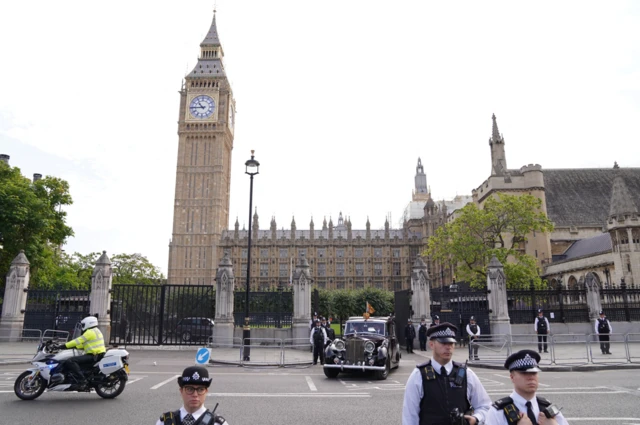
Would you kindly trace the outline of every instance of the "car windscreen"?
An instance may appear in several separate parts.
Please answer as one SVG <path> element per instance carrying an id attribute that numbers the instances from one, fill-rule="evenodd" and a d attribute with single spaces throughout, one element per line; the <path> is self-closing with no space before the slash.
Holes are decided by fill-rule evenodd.
<path id="1" fill-rule="evenodd" d="M 377 323 L 367 322 L 361 321 L 363 322 L 348 322 L 345 329 L 345 334 L 352 334 L 365 333 L 381 335 L 386 335 L 384 323 Z"/>

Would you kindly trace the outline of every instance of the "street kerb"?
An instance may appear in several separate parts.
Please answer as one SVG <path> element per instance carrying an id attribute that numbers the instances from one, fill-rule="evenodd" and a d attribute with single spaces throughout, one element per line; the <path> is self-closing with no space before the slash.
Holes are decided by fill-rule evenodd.
<path id="1" fill-rule="evenodd" d="M 588 345 L 589 335 L 571 334 L 555 334 L 550 336 L 552 353 L 553 364 L 558 365 L 575 365 L 575 366 L 588 364 L 590 359 Z"/>
<path id="2" fill-rule="evenodd" d="M 243 339 L 243 350 L 248 341 L 250 344 L 250 360 L 241 359 L 241 365 L 246 366 L 254 365 L 257 366 L 282 366 L 282 347 L 283 343 L 282 339 L 272 338 L 250 338 L 249 341 Z"/>
<path id="3" fill-rule="evenodd" d="M 534 351 L 538 351 L 538 334 L 511 334 L 511 352 L 514 353 L 524 349 L 529 349 Z M 551 365 L 553 361 L 552 356 L 552 340 L 551 335 L 547 335 L 547 345 L 549 353 L 540 353 L 541 359 L 539 364 L 544 365 Z M 585 345 L 585 352 L 586 350 L 586 343 Z"/>
<path id="4" fill-rule="evenodd" d="M 626 335 L 627 350 L 628 354 L 628 358 L 631 363 L 640 363 L 640 333 L 630 333 Z"/>
<path id="5" fill-rule="evenodd" d="M 612 333 L 613 334 L 608 334 L 609 338 L 610 349 L 608 350 L 613 354 L 601 354 L 600 343 L 597 334 L 590 334 L 588 337 L 589 352 L 592 364 L 622 364 L 629 363 L 627 348 L 627 341 L 624 334 L 620 334 Z"/>
<path id="6" fill-rule="evenodd" d="M 472 360 L 471 355 L 469 358 L 469 364 L 480 363 L 490 363 L 503 364 L 506 359 L 511 353 L 511 347 L 509 335 L 497 334 L 493 335 L 489 334 L 477 336 L 478 338 L 470 342 L 468 347 L 470 351 L 473 346 L 478 346 L 478 356 L 480 360 Z"/>
<path id="7" fill-rule="evenodd" d="M 211 357 L 209 362 L 213 364 L 219 363 L 222 364 L 229 364 L 240 365 L 243 351 L 242 338 L 238 337 L 226 338 L 216 337 L 211 339 L 209 346 L 211 347 Z"/>

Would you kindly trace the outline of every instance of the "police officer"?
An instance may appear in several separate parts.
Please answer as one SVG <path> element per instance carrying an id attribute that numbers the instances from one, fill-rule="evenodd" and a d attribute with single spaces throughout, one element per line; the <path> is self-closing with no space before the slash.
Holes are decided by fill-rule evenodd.
<path id="1" fill-rule="evenodd" d="M 325 343 L 325 347 L 329 345 L 335 338 L 335 332 L 331 327 L 331 326 L 327 321 L 325 317 L 322 317 L 321 321 L 321 325 L 324 329 L 327 336 L 327 342 Z"/>
<path id="2" fill-rule="evenodd" d="M 485 424 L 485 418 L 490 408 L 491 400 L 475 373 L 463 364 L 451 361 L 455 348 L 457 329 L 454 325 L 445 322 L 440 325 L 429 328 L 427 335 L 429 339 L 429 347 L 433 353 L 431 360 L 417 366 L 410 375 L 406 385 L 403 404 L 402 425 L 436 425 L 452 423 L 452 413 L 457 412 L 462 413 L 470 425 Z"/>
<path id="3" fill-rule="evenodd" d="M 85 387 L 87 382 L 82 372 L 80 365 L 91 365 L 100 360 L 106 351 L 103 335 L 98 327 L 98 319 L 93 316 L 87 316 L 80 322 L 82 327 L 83 335 L 56 348 L 76 348 L 84 351 L 84 355 L 75 356 L 70 358 L 65 361 L 64 367 L 68 369 L 80 387 Z"/>
<path id="4" fill-rule="evenodd" d="M 540 355 L 532 350 L 522 350 L 508 357 L 504 365 L 510 372 L 510 376 L 514 389 L 510 396 L 494 402 L 488 414 L 486 423 L 494 425 L 511 425 L 517 422 L 520 425 L 569 425 L 562 414 L 546 399 L 535 395 L 539 384 L 538 378 Z M 556 414 L 549 419 L 542 411 L 544 410 L 551 411 L 550 415 Z"/>
<path id="5" fill-rule="evenodd" d="M 550 332 L 550 328 L 548 320 L 544 315 L 542 309 L 538 309 L 538 315 L 535 320 L 534 325 L 534 329 L 538 337 L 538 352 L 542 353 L 544 347 L 544 352 L 548 354 L 547 336 Z"/>
<path id="6" fill-rule="evenodd" d="M 324 364 L 324 347 L 328 340 L 327 335 L 325 329 L 321 326 L 321 322 L 318 320 L 316 320 L 315 325 L 316 325 L 313 329 L 310 336 L 310 342 L 313 346 L 313 364 L 316 365 L 319 357 L 321 364 Z"/>
<path id="7" fill-rule="evenodd" d="M 422 351 L 426 351 L 427 331 L 428 329 L 426 325 L 426 321 L 425 318 L 422 318 L 421 323 L 419 327 L 418 333 L 420 346 L 420 350 Z"/>
<path id="8" fill-rule="evenodd" d="M 407 353 L 413 353 L 413 341 L 416 335 L 416 332 L 411 319 L 409 319 L 408 322 L 407 326 L 405 328 L 404 333 L 407 349 Z"/>
<path id="9" fill-rule="evenodd" d="M 600 318 L 596 319 L 595 326 L 595 332 L 598 336 L 600 343 L 600 348 L 603 354 L 611 354 L 610 349 L 610 345 L 609 341 L 611 337 L 608 335 L 612 333 L 612 329 L 611 325 L 609 321 L 606 317 L 603 310 L 599 312 Z"/>
<path id="10" fill-rule="evenodd" d="M 438 315 L 434 315 L 433 320 L 433 321 L 430 325 L 430 327 L 438 326 L 440 324 L 440 320 Z"/>
<path id="11" fill-rule="evenodd" d="M 478 339 L 481 333 L 480 327 L 476 323 L 475 317 L 471 315 L 470 322 L 466 327 L 466 331 L 469 339 L 469 360 L 479 360 L 478 353 L 479 346 L 478 345 Z"/>
<path id="12" fill-rule="evenodd" d="M 183 405 L 179 410 L 173 411 L 165 412 L 156 423 L 156 425 L 229 425 L 224 418 L 215 414 L 215 407 L 213 412 L 205 407 L 204 403 L 207 398 L 208 390 L 211 384 L 211 379 L 206 368 L 201 366 L 191 366 L 186 368 L 178 379 L 179 390 L 183 400 Z"/>

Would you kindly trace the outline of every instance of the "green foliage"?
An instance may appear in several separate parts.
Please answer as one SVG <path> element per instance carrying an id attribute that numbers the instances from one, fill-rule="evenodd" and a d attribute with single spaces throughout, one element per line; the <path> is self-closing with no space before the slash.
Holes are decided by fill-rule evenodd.
<path id="1" fill-rule="evenodd" d="M 394 310 L 394 293 L 376 288 L 367 288 L 356 290 L 320 290 L 320 310 L 318 313 L 326 317 L 329 316 L 336 320 L 344 321 L 351 316 L 361 316 L 365 311 L 367 301 L 375 310 L 374 316 L 387 316 Z"/>
<path id="2" fill-rule="evenodd" d="M 541 286 L 536 260 L 520 249 L 532 232 L 547 233 L 553 231 L 553 224 L 541 210 L 542 200 L 530 195 L 511 195 L 499 194 L 498 197 L 489 197 L 481 209 L 474 204 L 469 204 L 462 209 L 460 215 L 453 221 L 438 229 L 435 236 L 429 239 L 428 248 L 425 254 L 442 264 L 452 264 L 456 266 L 456 276 L 459 281 L 469 281 L 473 286 L 480 287 L 486 286 L 486 268 L 493 255 L 503 264 L 509 288 L 528 286 L 533 279 L 535 286 Z"/>
<path id="3" fill-rule="evenodd" d="M 146 257 L 137 253 L 132 254 L 118 254 L 111 257 L 113 273 L 113 284 L 161 284 L 164 277 L 159 268 L 151 263 Z"/>
<path id="4" fill-rule="evenodd" d="M 60 247 L 73 233 L 73 229 L 66 224 L 66 213 L 62 207 L 73 204 L 68 183 L 61 179 L 49 176 L 34 182 L 23 176 L 19 168 L 10 166 L 0 161 L 0 246 L 0 282 L 4 281 L 12 261 L 22 249 L 30 262 L 32 275 L 40 276 L 47 282 L 55 273 L 51 266 L 55 261 L 55 247 Z"/>

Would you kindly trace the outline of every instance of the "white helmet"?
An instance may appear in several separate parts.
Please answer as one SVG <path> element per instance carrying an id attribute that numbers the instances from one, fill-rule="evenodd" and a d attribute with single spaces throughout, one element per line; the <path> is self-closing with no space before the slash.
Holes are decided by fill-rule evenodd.
<path id="1" fill-rule="evenodd" d="M 99 326 L 98 325 L 98 320 L 96 317 L 92 316 L 88 316 L 81 321 L 82 326 L 82 330 L 84 331 L 91 328 Z"/>

